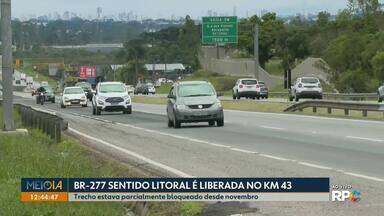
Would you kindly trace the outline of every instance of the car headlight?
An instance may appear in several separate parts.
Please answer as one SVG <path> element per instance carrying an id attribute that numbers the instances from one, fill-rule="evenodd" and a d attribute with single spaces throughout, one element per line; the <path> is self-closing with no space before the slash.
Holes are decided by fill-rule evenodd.
<path id="1" fill-rule="evenodd" d="M 222 108 L 222 105 L 220 101 L 216 102 L 213 106 L 215 108 Z"/>
<path id="2" fill-rule="evenodd" d="M 82 96 L 81 98 L 82 100 L 86 100 L 86 96 Z"/>
<path id="3" fill-rule="evenodd" d="M 176 109 L 180 109 L 181 110 L 186 109 L 186 106 L 184 105 L 176 105 Z"/>
<path id="4" fill-rule="evenodd" d="M 107 98 L 103 96 L 99 96 L 98 99 L 100 101 L 105 101 Z"/>
<path id="5" fill-rule="evenodd" d="M 126 95 L 122 98 L 125 100 L 129 100 L 130 98 L 130 96 L 128 95 Z"/>
<path id="6" fill-rule="evenodd" d="M 70 99 L 66 97 L 62 98 L 65 100 L 63 101 L 68 101 Z"/>
<path id="7" fill-rule="evenodd" d="M 131 102 L 130 98 L 129 100 L 128 98 L 126 101 L 126 104 L 130 104 Z"/>
<path id="8" fill-rule="evenodd" d="M 100 100 L 96 101 L 99 103 L 97 104 L 104 105 L 104 101 Z"/>

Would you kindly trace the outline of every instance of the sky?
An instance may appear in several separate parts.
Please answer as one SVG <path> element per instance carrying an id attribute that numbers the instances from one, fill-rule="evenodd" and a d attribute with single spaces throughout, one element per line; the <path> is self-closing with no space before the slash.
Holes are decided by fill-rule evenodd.
<path id="1" fill-rule="evenodd" d="M 216 12 L 220 15 L 233 15 L 236 6 L 236 15 L 243 17 L 247 15 L 259 14 L 264 10 L 275 12 L 280 16 L 311 13 L 315 13 L 325 10 L 335 14 L 338 10 L 346 8 L 346 4 L 347 0 L 12 0 L 13 17 L 19 18 L 31 16 L 39 16 L 57 13 L 61 14 L 67 11 L 74 12 L 85 17 L 91 16 L 96 17 L 97 6 L 103 8 L 103 15 L 109 16 L 124 12 L 129 12 L 131 11 L 140 17 L 153 18 L 159 18 L 184 17 L 188 14 L 195 18 L 207 15 L 209 10 Z"/>

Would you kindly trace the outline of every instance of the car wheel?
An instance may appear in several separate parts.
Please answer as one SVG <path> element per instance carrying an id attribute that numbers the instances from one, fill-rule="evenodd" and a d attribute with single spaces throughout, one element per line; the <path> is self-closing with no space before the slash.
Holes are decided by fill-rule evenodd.
<path id="1" fill-rule="evenodd" d="M 209 121 L 209 126 L 212 126 L 210 127 L 215 126 L 215 121 Z"/>
<path id="2" fill-rule="evenodd" d="M 258 99 L 256 100 L 260 100 L 260 96 L 255 97 Z"/>
<path id="3" fill-rule="evenodd" d="M 380 96 L 378 102 L 381 103 L 383 102 L 383 98 L 381 97 Z"/>
<path id="4" fill-rule="evenodd" d="M 61 104 L 61 108 L 65 109 L 67 107 L 65 105 Z"/>
<path id="5" fill-rule="evenodd" d="M 55 98 L 54 98 L 50 101 L 53 103 L 55 103 Z"/>
<path id="6" fill-rule="evenodd" d="M 87 107 L 87 104 L 83 105 L 81 106 L 83 107 Z"/>
<path id="7" fill-rule="evenodd" d="M 96 115 L 96 111 L 94 106 L 92 106 L 92 114 L 95 115 Z"/>
<path id="8" fill-rule="evenodd" d="M 217 120 L 217 126 L 219 127 L 223 127 L 224 125 L 224 118 Z"/>
<path id="9" fill-rule="evenodd" d="M 237 98 L 235 94 L 233 92 L 233 100 L 236 100 Z"/>
<path id="10" fill-rule="evenodd" d="M 174 119 L 173 124 L 175 129 L 181 128 L 181 122 L 176 119 L 176 116 L 174 116 Z"/>
<path id="11" fill-rule="evenodd" d="M 299 98 L 296 94 L 295 96 L 295 101 L 298 102 L 299 102 Z"/>
<path id="12" fill-rule="evenodd" d="M 238 100 L 242 99 L 241 98 L 238 92 L 236 94 L 236 99 Z"/>
<path id="13" fill-rule="evenodd" d="M 125 110 L 124 109 L 123 114 L 132 114 L 132 109 L 129 109 L 129 108 Z"/>
<path id="14" fill-rule="evenodd" d="M 101 111 L 98 107 L 94 108 L 96 109 L 96 115 L 101 115 Z"/>
<path id="15" fill-rule="evenodd" d="M 174 127 L 173 121 L 171 121 L 168 117 L 168 122 L 167 126 L 170 128 Z"/>

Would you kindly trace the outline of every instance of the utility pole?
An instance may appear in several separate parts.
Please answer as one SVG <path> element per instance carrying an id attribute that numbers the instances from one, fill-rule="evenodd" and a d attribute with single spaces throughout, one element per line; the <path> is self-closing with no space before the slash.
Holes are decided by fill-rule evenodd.
<path id="1" fill-rule="evenodd" d="M 256 79 L 259 79 L 259 69 L 260 65 L 259 60 L 259 28 L 258 24 L 255 24 L 254 28 L 254 64 L 255 68 L 254 75 Z"/>
<path id="2" fill-rule="evenodd" d="M 11 16 L 11 0 L 1 0 L 1 29 L 2 51 L 2 70 L 3 92 L 3 119 L 4 123 L 3 128 L 4 131 L 11 131 L 15 130 L 14 126 L 13 115 L 13 88 L 12 84 L 13 76 L 12 62 L 13 64 L 12 55 L 12 39 Z"/>

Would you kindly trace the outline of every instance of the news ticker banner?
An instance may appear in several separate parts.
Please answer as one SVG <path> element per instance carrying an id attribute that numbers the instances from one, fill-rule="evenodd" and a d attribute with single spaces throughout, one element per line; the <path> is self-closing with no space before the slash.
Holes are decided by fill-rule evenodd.
<path id="1" fill-rule="evenodd" d="M 230 201 L 252 202 L 262 201 L 330 201 L 330 178 L 23 178 L 21 181 L 21 201 L 26 202 L 108 202 L 113 201 L 118 202 L 141 201 L 219 201 L 225 202 Z"/>

